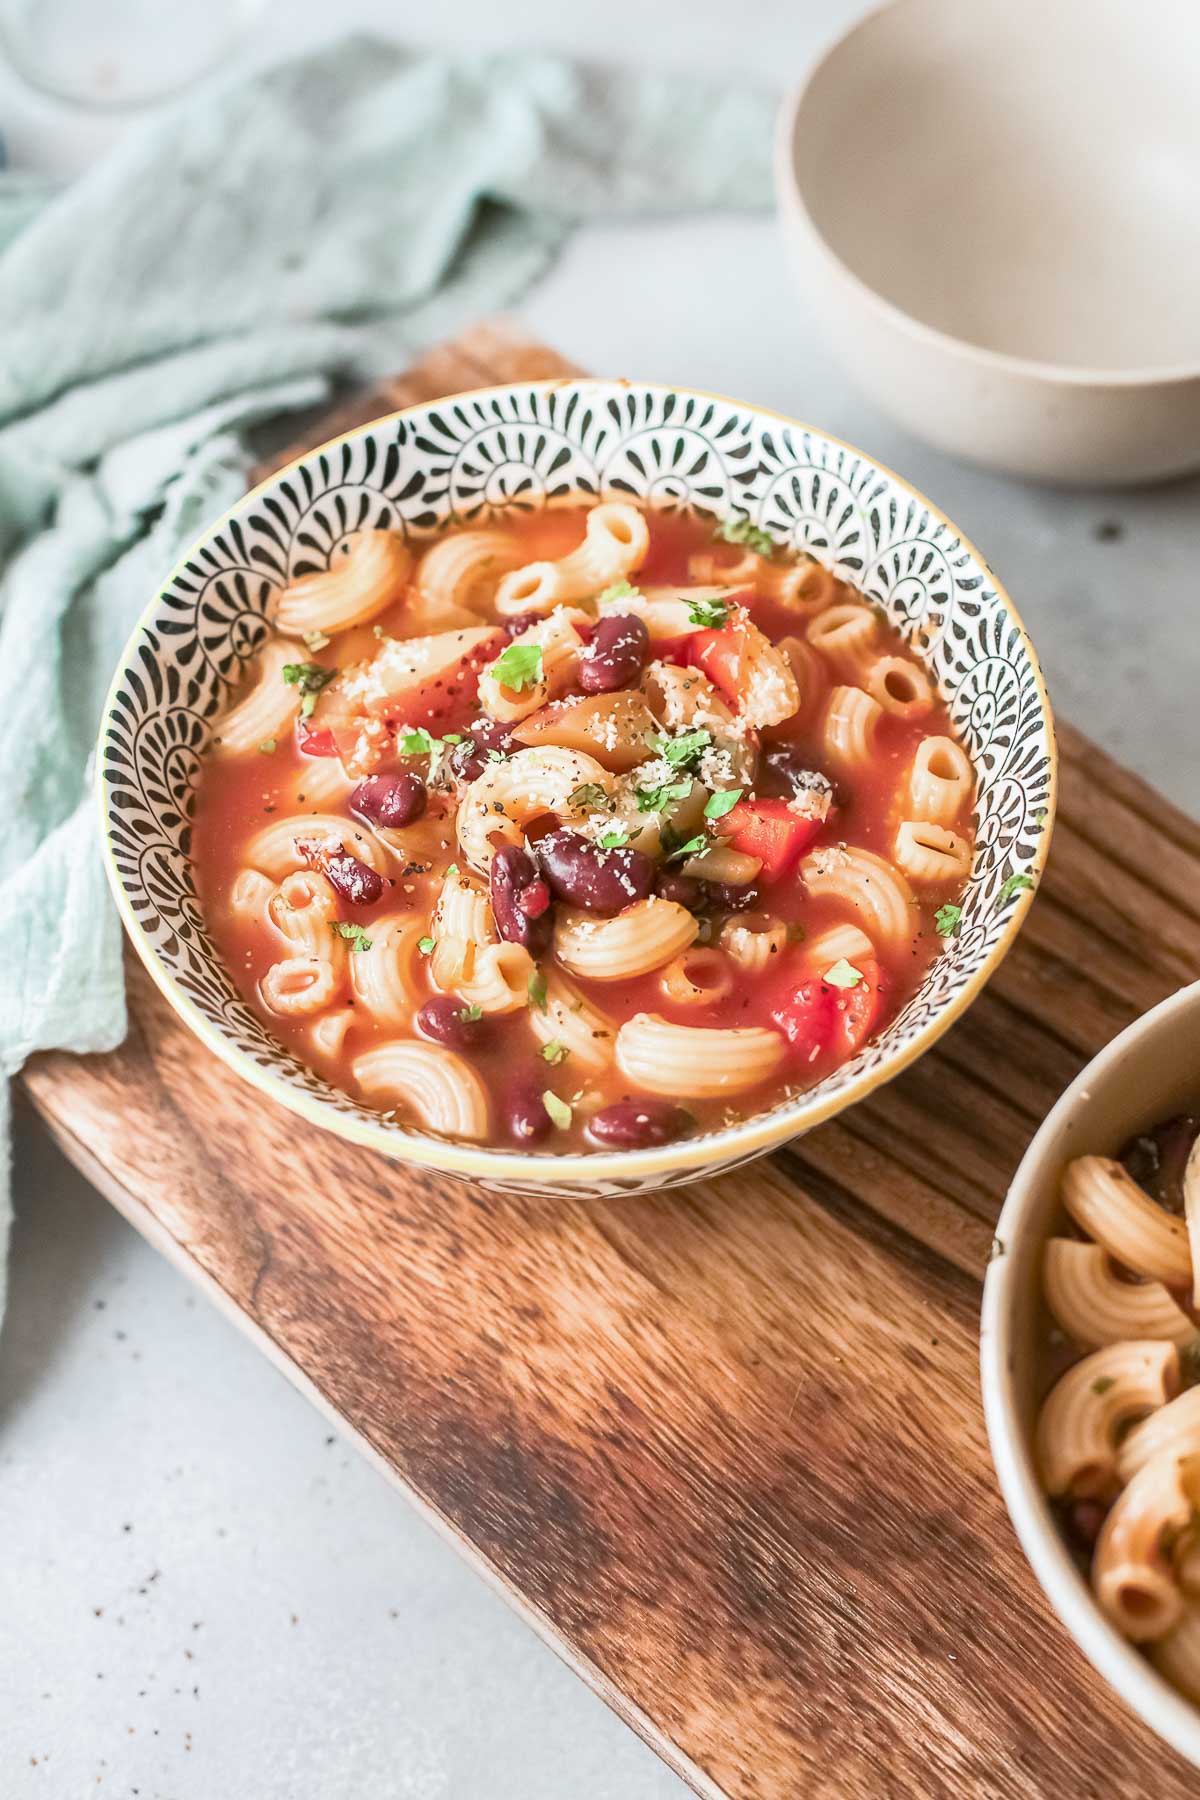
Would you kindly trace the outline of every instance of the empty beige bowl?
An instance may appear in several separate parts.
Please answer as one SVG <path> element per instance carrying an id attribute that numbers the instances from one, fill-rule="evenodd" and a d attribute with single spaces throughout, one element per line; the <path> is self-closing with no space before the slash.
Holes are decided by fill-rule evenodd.
<path id="1" fill-rule="evenodd" d="M 1133 1023 L 1094 1058 L 1058 1101 L 1031 1143 L 1016 1174 L 998 1222 L 995 1250 L 985 1281 L 981 1333 L 981 1378 L 988 1434 L 1002 1493 L 1025 1554 L 1056 1612 L 1096 1668 L 1139 1716 L 1194 1764 L 1200 1765 L 1200 1711 L 1165 1682 L 1143 1655 L 1108 1623 L 1072 1558 L 1038 1482 L 1033 1447 L 1038 1402 L 1045 1385 L 1040 1377 L 1039 1338 L 1045 1319 L 1041 1297 L 1041 1270 L 1045 1240 L 1064 1225 L 1058 1185 L 1066 1162 L 1083 1153 L 1114 1154 L 1132 1135 L 1194 1104 L 1200 1091 L 1200 982 L 1182 990 Z M 1046 1657 L 1054 1657 L 1057 1645 L 1047 1641 Z"/>
<path id="2" fill-rule="evenodd" d="M 913 432 L 954 453 L 1017 473 L 1063 482 L 1135 483 L 1200 467 L 1200 7 L 1191 0 L 1160 0 L 1152 9 L 1118 0 L 896 0 L 838 40 L 783 109 L 777 147 L 777 184 L 785 236 L 803 290 L 857 383 Z"/>

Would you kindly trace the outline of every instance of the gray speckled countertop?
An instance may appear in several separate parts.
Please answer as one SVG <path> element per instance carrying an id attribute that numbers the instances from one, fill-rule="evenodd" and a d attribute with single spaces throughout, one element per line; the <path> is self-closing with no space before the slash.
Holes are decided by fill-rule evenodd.
<path id="1" fill-rule="evenodd" d="M 502 1605 L 240 1337 L 118 1219 L 26 1121 L 18 1136 L 13 1302 L 0 1349 L 0 1483 L 5 1603 L 0 1613 L 0 1792 L 65 1800 L 94 1794 L 161 1800 L 671 1800 L 685 1789 Z M 789 278 L 774 224 L 765 219 L 588 231 L 523 310 L 537 331 L 589 369 L 709 387 L 805 417 L 865 447 L 923 488 L 977 543 L 1015 599 L 1042 653 L 1056 707 L 1187 809 L 1200 810 L 1199 480 L 1131 493 L 1058 493 L 950 462 L 889 424 L 830 361 Z M 862 7 L 854 0 L 745 0 L 735 9 L 706 0 L 527 1 L 515 15 L 462 0 L 452 12 L 414 20 L 413 37 L 444 42 L 534 41 L 599 57 L 638 51 L 653 63 L 757 74 L 776 85 Z M 0 122 L 16 164 L 75 172 L 124 125 L 72 116 L 26 95 L 0 69 Z M 264 15 L 242 55 L 260 62 L 356 22 L 398 35 L 389 0 L 298 1 Z"/>

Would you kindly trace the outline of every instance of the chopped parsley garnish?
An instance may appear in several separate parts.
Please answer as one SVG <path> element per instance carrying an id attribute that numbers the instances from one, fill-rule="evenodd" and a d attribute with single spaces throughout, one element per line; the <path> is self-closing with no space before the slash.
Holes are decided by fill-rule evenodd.
<path id="1" fill-rule="evenodd" d="M 529 1004 L 535 1006 L 543 1013 L 547 1011 L 547 989 L 545 977 L 540 971 L 536 970 L 528 978 L 527 989 Z"/>
<path id="2" fill-rule="evenodd" d="M 429 936 L 423 936 L 418 942 L 418 948 L 420 953 L 427 956 L 431 954 L 435 947 L 435 940 Z"/>
<path id="3" fill-rule="evenodd" d="M 1033 824 L 1038 827 L 1044 826 L 1048 819 L 1048 811 L 1044 808 L 1033 814 L 1032 820 Z"/>
<path id="4" fill-rule="evenodd" d="M 1115 1384 L 1114 1377 L 1102 1376 L 1094 1380 L 1091 1385 L 1092 1392 L 1098 1396 L 1102 1396 L 1110 1390 Z"/>
<path id="5" fill-rule="evenodd" d="M 541 644 L 528 644 L 512 643 L 491 666 L 491 672 L 500 683 L 512 692 L 518 692 L 527 687 L 536 687 L 543 680 L 543 650 Z"/>
<path id="6" fill-rule="evenodd" d="M 681 769 L 697 761 L 712 744 L 711 734 L 704 728 L 698 728 L 688 733 L 677 737 L 661 736 L 655 739 L 653 746 L 657 754 L 663 758 L 673 767 Z"/>
<path id="7" fill-rule="evenodd" d="M 540 1046 L 538 1053 L 541 1058 L 553 1066 L 560 1064 L 566 1059 L 569 1053 L 568 1048 L 559 1040 L 553 1039 L 546 1042 Z"/>
<path id="8" fill-rule="evenodd" d="M 610 810 L 609 798 L 604 789 L 597 783 L 581 783 L 568 795 L 568 805 L 573 812 L 582 813 L 594 810 Z"/>
<path id="9" fill-rule="evenodd" d="M 505 752 L 497 748 L 489 748 L 487 752 L 487 760 L 494 762 L 499 762 L 507 760 Z"/>
<path id="10" fill-rule="evenodd" d="M 442 743 L 453 746 L 458 746 L 464 742 L 464 738 L 462 734 L 458 733 L 446 733 L 442 739 Z"/>
<path id="11" fill-rule="evenodd" d="M 959 904 L 946 903 L 937 910 L 934 919 L 935 928 L 939 935 L 946 937 L 957 935 L 960 928 L 963 910 Z"/>
<path id="12" fill-rule="evenodd" d="M 672 801 L 685 798 L 691 791 L 692 784 L 690 778 L 675 783 L 666 784 L 653 788 L 639 788 L 635 790 L 639 811 L 646 812 L 663 810 Z"/>
<path id="13" fill-rule="evenodd" d="M 787 925 L 787 941 L 793 943 L 805 941 L 807 935 L 805 927 L 799 921 L 793 921 Z"/>
<path id="14" fill-rule="evenodd" d="M 841 989 L 854 989 L 863 979 L 862 972 L 849 963 L 847 959 L 841 958 L 824 973 L 823 980 L 826 984 Z"/>
<path id="15" fill-rule="evenodd" d="M 277 747 L 277 740 L 272 737 L 262 740 L 257 746 L 259 753 L 266 755 L 273 754 Z"/>
<path id="16" fill-rule="evenodd" d="M 714 597 L 689 600 L 686 604 L 690 619 L 696 626 L 706 629 L 722 629 L 728 622 L 732 609 L 729 603 L 724 599 Z"/>
<path id="17" fill-rule="evenodd" d="M 335 920 L 332 927 L 337 936 L 350 941 L 351 952 L 364 952 L 371 949 L 372 941 L 366 934 L 363 927 L 356 923 Z"/>
<path id="18" fill-rule="evenodd" d="M 722 522 L 713 533 L 715 539 L 738 545 L 743 545 L 759 555 L 769 557 L 775 553 L 777 546 L 768 533 L 753 525 L 747 515 Z"/>
<path id="19" fill-rule="evenodd" d="M 604 849 L 611 849 L 624 846 L 628 842 L 629 836 L 628 830 L 622 827 L 605 832 L 597 839 L 598 847 Z"/>
<path id="20" fill-rule="evenodd" d="M 998 895 L 998 903 L 1004 903 L 1020 890 L 1031 889 L 1035 886 L 1033 880 L 1028 874 L 1016 874 L 1007 878 L 1000 888 Z"/>
<path id="21" fill-rule="evenodd" d="M 471 1023 L 480 1020 L 483 1015 L 483 1010 L 480 1004 L 472 1004 L 460 1009 L 458 1015 L 459 1020 L 465 1023 Z"/>
<path id="22" fill-rule="evenodd" d="M 706 839 L 700 834 L 679 842 L 677 834 L 668 827 L 660 834 L 665 859 L 669 861 L 683 858 L 703 851 L 707 846 Z"/>
<path id="23" fill-rule="evenodd" d="M 320 630 L 314 630 L 303 634 L 303 642 L 309 651 L 315 653 L 328 646 L 331 641 L 329 635 Z"/>
<path id="24" fill-rule="evenodd" d="M 317 698 L 326 685 L 333 680 L 338 671 L 313 662 L 285 664 L 282 670 L 282 678 L 285 684 L 296 686 L 303 697 L 300 710 L 301 719 L 308 719 L 315 708 Z"/>
<path id="25" fill-rule="evenodd" d="M 717 792 L 711 795 L 704 808 L 704 816 L 710 819 L 718 819 L 730 812 L 739 802 L 744 791 L 740 788 Z"/>
<path id="26" fill-rule="evenodd" d="M 420 727 L 403 730 L 399 737 L 398 746 L 402 755 L 432 755 L 440 746 L 440 740 L 434 739 L 425 728 Z"/>
<path id="27" fill-rule="evenodd" d="M 561 1130 L 567 1130 L 571 1126 L 573 1115 L 571 1107 L 551 1090 L 545 1090 L 542 1096 L 543 1104 L 548 1115 L 556 1127 Z"/>
<path id="28" fill-rule="evenodd" d="M 446 872 L 447 876 L 456 874 L 459 872 L 457 862 L 452 862 L 447 868 Z"/>
<path id="29" fill-rule="evenodd" d="M 597 604 L 602 606 L 606 603 L 625 598 L 640 598 L 640 592 L 626 579 L 621 579 L 605 588 L 598 596 Z"/>

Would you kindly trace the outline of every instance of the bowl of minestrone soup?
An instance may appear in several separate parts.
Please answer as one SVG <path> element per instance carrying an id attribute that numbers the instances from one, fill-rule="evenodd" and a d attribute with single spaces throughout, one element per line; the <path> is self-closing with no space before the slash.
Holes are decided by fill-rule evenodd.
<path id="1" fill-rule="evenodd" d="M 596 1193 L 684 1182 L 741 1162 L 806 1131 L 900 1071 L 960 1014 L 1007 951 L 1030 901 L 1046 854 L 1056 780 L 1051 715 L 1033 650 L 1008 598 L 967 540 L 917 492 L 855 449 L 763 410 L 674 388 L 585 380 L 525 383 L 416 407 L 321 447 L 271 478 L 203 536 L 151 604 L 118 670 L 101 738 L 101 799 L 113 890 L 137 948 L 187 1024 L 246 1078 L 318 1124 L 386 1154 L 500 1186 Z"/>
<path id="2" fill-rule="evenodd" d="M 1000 1485 L 1024 1551 L 1054 1608 L 1092 1662 L 1135 1711 L 1176 1748 L 1200 1766 L 1200 1312 L 1195 1270 L 1200 1267 L 1200 983 L 1169 998 L 1129 1027 L 1089 1064 L 1048 1115 L 1019 1166 L 1000 1218 L 985 1285 L 981 1349 L 982 1384 L 989 1436 Z"/>

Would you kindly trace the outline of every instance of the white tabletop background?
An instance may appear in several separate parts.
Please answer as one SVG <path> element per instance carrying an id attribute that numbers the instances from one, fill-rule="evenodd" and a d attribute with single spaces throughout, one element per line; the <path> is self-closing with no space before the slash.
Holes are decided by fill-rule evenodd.
<path id="1" fill-rule="evenodd" d="M 679 1800 L 684 1786 L 610 1713 L 234 1330 L 105 1205 L 26 1118 L 16 1146 L 17 1223 L 10 1313 L 0 1343 L 0 1790 L 6 1796 L 167 1800 Z M 776 226 L 767 218 L 585 231 L 522 311 L 546 339 L 593 371 L 682 382 L 769 404 L 857 442 L 928 491 L 982 549 L 1015 598 L 1042 654 L 1057 707 L 1186 807 L 1200 804 L 1200 633 L 1196 628 L 1200 481 L 1129 494 L 1062 493 L 1002 479 L 952 462 L 893 427 L 830 360 L 786 271 Z M 373 0 L 293 0 L 266 9 L 238 56 L 259 64 L 354 26 L 437 45 L 533 44 L 609 61 L 636 54 L 650 64 L 788 84 L 862 4 L 850 0 L 522 0 L 514 9 L 471 0 L 432 10 Z M 74 174 L 137 118 L 92 120 L 36 99 L 0 67 L 0 126 L 15 166 Z"/>

